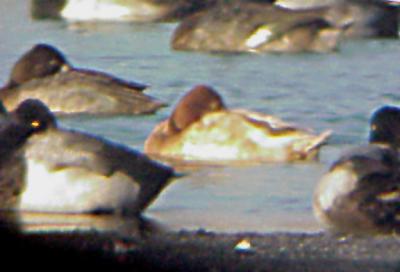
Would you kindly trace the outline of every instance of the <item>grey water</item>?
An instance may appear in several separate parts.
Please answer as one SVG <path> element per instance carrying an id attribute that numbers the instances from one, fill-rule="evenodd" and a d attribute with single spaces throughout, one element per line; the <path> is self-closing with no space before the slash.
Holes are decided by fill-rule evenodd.
<path id="1" fill-rule="evenodd" d="M 171 184 L 149 208 L 145 215 L 172 229 L 193 229 L 204 228 L 208 230 L 232 232 L 239 231 L 317 231 L 321 229 L 313 218 L 311 205 L 313 189 L 321 176 L 343 150 L 366 142 L 369 116 L 374 109 L 385 104 L 400 105 L 400 65 L 400 44 L 399 40 L 375 39 L 342 42 L 339 52 L 327 54 L 216 54 L 172 51 L 169 45 L 169 41 L 176 24 L 156 23 L 123 23 L 71 24 L 61 21 L 37 21 L 30 17 L 30 0 L 1 0 L 0 11 L 0 84 L 6 83 L 11 67 L 16 60 L 35 43 L 42 42 L 50 43 L 61 49 L 75 66 L 102 70 L 123 78 L 150 84 L 151 88 L 146 92 L 170 104 L 155 115 L 104 118 L 92 117 L 63 118 L 61 125 L 98 134 L 142 151 L 145 139 L 155 125 L 169 115 L 174 105 L 184 93 L 197 84 L 208 84 L 214 86 L 224 98 L 228 106 L 244 108 L 273 114 L 293 123 L 320 131 L 331 128 L 334 133 L 328 145 L 323 147 L 320 161 L 308 163 L 255 165 L 238 167 L 204 167 Z"/>

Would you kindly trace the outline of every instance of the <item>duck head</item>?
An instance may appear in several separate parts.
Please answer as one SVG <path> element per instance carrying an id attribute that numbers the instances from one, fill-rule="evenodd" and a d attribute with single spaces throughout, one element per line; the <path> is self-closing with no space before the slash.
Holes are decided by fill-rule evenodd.
<path id="1" fill-rule="evenodd" d="M 22 125 L 29 129 L 33 133 L 40 132 L 52 127 L 56 127 L 56 119 L 54 115 L 50 110 L 44 103 L 39 100 L 35 99 L 28 99 L 20 103 L 14 112 L 11 113 L 12 118 L 20 125 Z"/>
<path id="2" fill-rule="evenodd" d="M 208 113 L 217 111 L 222 110 L 226 108 L 223 101 L 221 97 L 214 89 L 209 86 L 203 85 L 198 85 L 188 92 L 178 103 L 169 120 L 169 129 L 175 132 L 181 131 L 189 126 L 193 123 L 201 119 L 201 117 Z"/>
<path id="3" fill-rule="evenodd" d="M 1 168 L 5 162 L 9 161 L 9 156 L 13 156 L 14 152 L 18 151 L 20 146 L 23 145 L 32 134 L 40 132 L 55 124 L 55 120 L 53 115 L 45 105 L 40 100 L 29 99 L 21 103 L 16 110 L 8 114 L 3 106 L 4 112 L 0 113 L 1 118 L 0 125 L 0 172 L 2 171 Z"/>
<path id="4" fill-rule="evenodd" d="M 16 63 L 12 69 L 9 82 L 7 87 L 12 87 L 17 86 L 23 83 L 36 78 L 41 78 L 58 73 L 58 72 L 67 70 L 71 68 L 67 61 L 65 57 L 59 50 L 52 46 L 47 44 L 37 44 L 30 50 L 21 57 Z"/>
<path id="5" fill-rule="evenodd" d="M 383 144 L 396 148 L 400 148 L 400 108 L 392 106 L 384 106 L 375 111 L 372 116 L 370 122 L 370 128 L 369 141 L 370 143 Z"/>

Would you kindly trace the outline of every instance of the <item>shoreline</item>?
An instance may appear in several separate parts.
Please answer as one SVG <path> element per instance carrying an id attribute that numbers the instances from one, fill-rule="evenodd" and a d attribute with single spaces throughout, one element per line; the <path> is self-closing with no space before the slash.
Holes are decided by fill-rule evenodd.
<path id="1" fill-rule="evenodd" d="M 338 236 L 327 233 L 287 233 L 283 232 L 263 233 L 246 232 L 232 233 L 223 233 L 211 232 L 200 229 L 196 231 L 174 231 L 150 233 L 145 230 L 139 234 L 128 236 L 113 232 L 83 231 L 55 231 L 31 233 L 22 233 L 8 226 L 1 228 L 0 236 L 3 250 L 3 264 L 9 262 L 15 267 L 22 264 L 28 264 L 30 268 L 35 267 L 49 269 L 54 269 L 54 264 L 61 268 L 76 268 L 87 267 L 110 271 L 299 271 L 400 271 L 400 238 L 393 235 L 372 237 Z M 251 246 L 240 249 L 237 245 L 245 239 Z M 24 261 L 20 263 L 14 261 L 17 254 Z"/>

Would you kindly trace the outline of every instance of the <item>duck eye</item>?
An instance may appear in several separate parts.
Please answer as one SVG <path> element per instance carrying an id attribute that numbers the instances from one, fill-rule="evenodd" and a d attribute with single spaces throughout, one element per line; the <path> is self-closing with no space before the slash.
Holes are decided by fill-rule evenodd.
<path id="1" fill-rule="evenodd" d="M 66 72 L 70 70 L 70 68 L 67 64 L 63 64 L 65 65 L 62 65 L 60 71 L 62 72 Z"/>
<path id="2" fill-rule="evenodd" d="M 34 128 L 36 128 L 40 127 L 41 123 L 40 121 L 36 120 L 35 120 L 31 122 L 31 126 Z"/>

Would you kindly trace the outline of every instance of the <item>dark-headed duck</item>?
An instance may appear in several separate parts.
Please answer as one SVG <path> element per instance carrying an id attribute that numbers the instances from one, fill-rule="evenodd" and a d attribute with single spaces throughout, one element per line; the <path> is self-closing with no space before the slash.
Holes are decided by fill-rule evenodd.
<path id="1" fill-rule="evenodd" d="M 192 89 L 180 100 L 169 118 L 155 127 L 145 142 L 144 150 L 148 154 L 165 158 L 184 160 L 218 162 L 250 161 L 255 162 L 284 162 L 310 159 L 315 158 L 321 145 L 324 144 L 330 134 L 329 130 L 319 135 L 315 135 L 306 130 L 289 125 L 278 118 L 260 113 L 237 109 L 230 110 L 226 107 L 219 94 L 209 86 L 199 85 Z"/>
<path id="2" fill-rule="evenodd" d="M 142 92 L 148 86 L 138 83 L 119 79 L 111 75 L 97 71 L 75 68 L 70 65 L 63 54 L 53 46 L 46 44 L 37 44 L 17 61 L 11 72 L 9 81 L 0 91 L 0 97 L 7 109 L 14 109 L 20 103 L 26 99 L 31 98 L 39 99 L 49 106 L 52 111 L 61 114 L 140 114 L 151 113 L 166 105 Z"/>
<path id="3" fill-rule="evenodd" d="M 19 196 L 23 190 L 25 183 L 25 176 L 26 166 L 24 157 L 23 146 L 31 135 L 46 129 L 52 122 L 52 115 L 45 113 L 32 116 L 27 114 L 25 105 L 20 105 L 15 111 L 8 114 L 0 101 L 0 119 L 0 208 L 5 209 L 12 208 L 16 206 L 18 202 Z"/>
<path id="4" fill-rule="evenodd" d="M 134 150 L 120 144 L 115 143 L 94 135 L 66 129 L 57 126 L 55 117 L 44 104 L 37 100 L 30 99 L 25 101 L 19 106 L 17 111 L 26 120 L 33 120 L 32 124 L 41 120 L 43 116 L 47 117 L 46 127 L 39 132 L 32 135 L 24 145 L 24 157 L 26 161 L 26 170 L 23 189 L 19 192 L 17 204 L 15 209 L 26 211 L 65 213 L 111 212 L 136 215 L 142 212 L 155 198 L 168 183 L 172 179 L 177 176 L 172 168 L 163 165 Z"/>
<path id="5" fill-rule="evenodd" d="M 325 228 L 335 232 L 363 234 L 396 233 L 400 230 L 400 163 L 399 158 L 400 136 L 400 109 L 396 107 L 384 106 L 376 111 L 371 117 L 369 145 L 355 148 L 348 151 L 334 163 L 320 181 L 315 190 L 313 203 L 315 216 Z"/>

